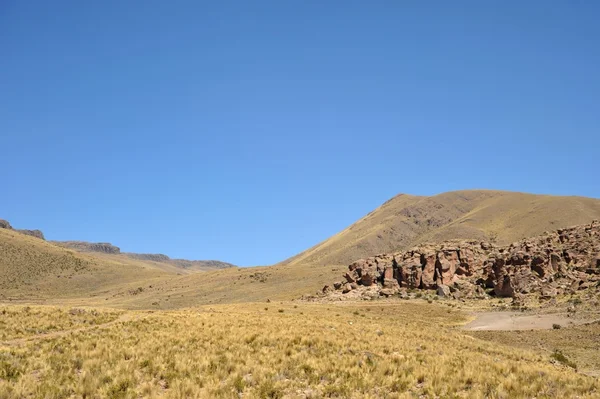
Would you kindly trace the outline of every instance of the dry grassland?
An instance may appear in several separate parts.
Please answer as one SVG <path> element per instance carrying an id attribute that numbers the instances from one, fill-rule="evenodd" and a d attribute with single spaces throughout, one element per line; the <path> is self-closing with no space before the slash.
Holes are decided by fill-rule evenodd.
<path id="1" fill-rule="evenodd" d="M 460 311 L 434 303 L 406 301 L 400 302 L 320 304 L 287 302 L 256 303 L 207 306 L 174 311 L 128 311 L 129 319 L 76 331 L 71 334 L 47 337 L 19 344 L 9 341 L 0 344 L 0 398 L 128 398 L 151 397 L 184 398 L 436 398 L 539 398 L 596 397 L 600 396 L 600 385 L 597 380 L 577 373 L 569 367 L 551 363 L 551 357 L 474 338 L 455 327 L 466 320 Z M 49 319 L 57 318 L 56 325 L 71 330 L 69 309 L 33 307 L 28 311 L 4 306 L 7 312 L 0 316 L 6 325 L 29 324 L 30 312 L 39 312 Z"/>

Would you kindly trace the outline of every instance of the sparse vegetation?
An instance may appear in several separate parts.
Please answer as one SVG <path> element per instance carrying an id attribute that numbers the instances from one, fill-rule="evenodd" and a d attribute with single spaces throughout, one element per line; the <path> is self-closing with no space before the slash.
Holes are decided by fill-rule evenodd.
<path id="1" fill-rule="evenodd" d="M 35 307 L 14 305 L 12 306 L 4 306 L 0 305 L 0 342 L 20 338 L 24 338 L 42 334 L 103 324 L 117 319 L 119 315 L 124 312 L 118 311 L 77 308 L 45 307 Z"/>
<path id="2" fill-rule="evenodd" d="M 566 368 L 558 368 L 539 355 L 470 338 L 450 327 L 464 318 L 459 312 L 435 304 L 404 302 L 393 304 L 376 304 L 303 305 L 301 313 L 293 304 L 285 303 L 279 306 L 284 312 L 265 313 L 261 304 L 220 305 L 179 311 L 145 312 L 129 312 L 129 321 L 121 321 L 101 329 L 89 328 L 67 336 L 50 337 L 20 344 L 0 346 L 0 398 L 41 397 L 196 397 L 229 398 L 242 394 L 246 398 L 321 397 L 379 398 L 444 397 L 596 397 L 600 391 L 598 382 Z M 52 315 L 71 315 L 68 309 L 49 309 L 33 306 L 28 312 Z M 7 307 L 12 325 L 30 317 L 24 310 Z M 384 313 L 367 311 L 373 307 L 386 309 Z"/>
<path id="3" fill-rule="evenodd" d="M 560 350 L 555 350 L 553 354 L 552 352 L 551 358 L 566 366 L 570 367 L 574 369 L 577 369 L 577 365 L 573 362 L 568 359 Z"/>

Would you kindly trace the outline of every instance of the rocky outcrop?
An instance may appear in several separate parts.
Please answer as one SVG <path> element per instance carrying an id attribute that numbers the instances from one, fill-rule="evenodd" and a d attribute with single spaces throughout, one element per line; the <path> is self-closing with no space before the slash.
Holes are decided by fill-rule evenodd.
<path id="1" fill-rule="evenodd" d="M 190 270 L 203 271 L 236 267 L 235 265 L 229 263 L 216 260 L 199 260 L 171 259 L 168 255 L 161 254 L 121 253 L 120 248 L 110 243 L 94 243 L 82 241 L 49 241 L 52 243 L 61 247 L 71 249 L 80 252 L 92 252 L 108 254 L 121 255 L 136 259 L 168 264 L 177 267 Z M 39 230 L 14 229 L 8 221 L 0 218 L 0 229 L 5 229 L 45 240 L 44 234 Z"/>
<path id="2" fill-rule="evenodd" d="M 109 254 L 120 254 L 120 248 L 109 243 L 93 243 L 81 241 L 52 241 L 52 243 L 62 247 L 72 249 L 81 252 L 97 252 Z"/>
<path id="3" fill-rule="evenodd" d="M 172 259 L 166 255 L 162 254 L 147 254 L 129 253 L 125 253 L 126 256 L 136 259 L 151 261 L 158 262 L 167 262 Z"/>
<path id="4" fill-rule="evenodd" d="M 237 267 L 235 265 L 225 262 L 213 260 L 194 260 L 176 259 L 172 259 L 168 256 L 163 254 L 149 254 L 127 253 L 123 254 L 131 258 L 162 263 L 166 263 L 181 268 L 193 270 L 202 270 L 221 269 L 233 267 Z"/>
<path id="5" fill-rule="evenodd" d="M 195 260 L 175 259 L 171 259 L 170 263 L 183 268 L 195 270 L 220 269 L 235 267 L 238 267 L 233 264 L 221 261 L 215 260 Z"/>
<path id="6" fill-rule="evenodd" d="M 14 229 L 8 221 L 1 219 L 0 220 L 0 228 L 3 229 L 11 230 L 19 233 L 35 237 L 40 239 L 45 240 L 45 238 L 42 232 L 43 231 L 38 230 L 18 229 Z"/>
<path id="7" fill-rule="evenodd" d="M 12 230 L 13 229 L 9 222 L 3 219 L 0 219 L 0 228 Z"/>
<path id="8" fill-rule="evenodd" d="M 35 237 L 40 239 L 45 240 L 44 233 L 43 235 L 42 231 L 35 229 L 37 230 L 18 229 L 16 231 L 22 234 L 23 234 Z"/>
<path id="9" fill-rule="evenodd" d="M 519 297 L 523 295 L 536 294 L 545 299 L 564 293 L 570 293 L 583 289 L 600 287 L 600 221 L 589 224 L 548 232 L 540 236 L 522 240 L 507 246 L 497 247 L 486 241 L 451 241 L 436 245 L 424 244 L 407 251 L 379 255 L 353 262 L 344 276 L 345 284 L 336 283 L 326 290 L 328 295 L 368 288 L 370 293 L 377 287 L 380 295 L 388 296 L 409 289 L 436 290 L 439 296 L 466 297 L 481 297 L 487 294 L 504 297 Z"/>

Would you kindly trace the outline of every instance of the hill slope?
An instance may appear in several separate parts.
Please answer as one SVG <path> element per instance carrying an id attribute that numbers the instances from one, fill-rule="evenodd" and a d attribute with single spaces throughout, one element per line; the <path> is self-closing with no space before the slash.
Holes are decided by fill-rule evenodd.
<path id="1" fill-rule="evenodd" d="M 125 253 L 121 252 L 120 248 L 109 243 L 93 243 L 82 241 L 52 241 L 50 242 L 61 247 L 72 249 L 84 253 L 94 253 L 116 255 L 120 255 L 141 261 L 150 262 L 155 265 L 165 267 L 176 267 L 196 271 L 205 271 L 236 267 L 235 265 L 225 262 L 214 260 L 198 260 L 172 259 L 168 256 L 163 254 L 153 254 Z"/>
<path id="2" fill-rule="evenodd" d="M 32 300 L 59 297 L 75 297 L 86 298 L 103 295 L 112 290 L 118 289 L 122 291 L 137 288 L 141 282 L 145 284 L 177 276 L 177 268 L 157 267 L 153 265 L 128 258 L 109 255 L 79 253 L 12 230 L 0 229 L 0 299 L 23 299 Z"/>
<path id="3" fill-rule="evenodd" d="M 420 197 L 401 194 L 393 198 L 366 216 L 336 235 L 282 263 L 286 265 L 332 265 L 347 264 L 357 259 L 381 253 L 399 251 L 424 242 L 436 242 L 454 239 L 475 239 L 496 241 L 500 244 L 506 244 L 525 237 L 541 234 L 546 231 L 578 224 L 588 223 L 600 217 L 600 200 L 590 198 L 553 196 L 489 190 L 465 190 L 445 193 L 429 197 Z"/>

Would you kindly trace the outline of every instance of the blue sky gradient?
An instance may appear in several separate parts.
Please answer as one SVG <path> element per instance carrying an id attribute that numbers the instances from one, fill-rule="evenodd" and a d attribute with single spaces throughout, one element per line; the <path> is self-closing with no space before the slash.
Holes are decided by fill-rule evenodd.
<path id="1" fill-rule="evenodd" d="M 341 230 L 397 193 L 429 195 L 456 189 L 487 188 L 554 194 L 600 197 L 600 45 L 600 3 L 591 1 L 250 1 L 32 1 L 0 0 L 0 151 L 2 155 L 0 216 L 20 228 L 41 228 L 48 238 L 112 242 L 126 251 L 164 253 L 174 257 L 223 260 L 242 265 L 272 264 L 295 254 Z"/>

